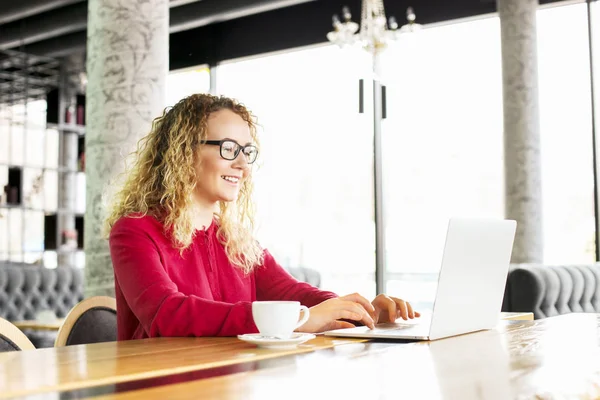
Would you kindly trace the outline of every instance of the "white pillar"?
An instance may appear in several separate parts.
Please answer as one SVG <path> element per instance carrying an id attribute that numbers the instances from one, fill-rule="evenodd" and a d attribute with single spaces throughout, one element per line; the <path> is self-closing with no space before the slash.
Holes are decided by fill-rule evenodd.
<path id="1" fill-rule="evenodd" d="M 86 93 L 86 212 L 85 216 L 86 296 L 99 295 L 114 295 L 114 278 L 108 243 L 101 235 L 106 213 L 103 195 L 106 191 L 107 184 L 123 171 L 125 158 L 135 147 L 139 139 L 149 132 L 152 120 L 159 115 L 164 107 L 165 85 L 168 70 L 169 50 L 169 0 L 89 0 L 88 21 L 87 67 L 88 83 Z"/>
<path id="2" fill-rule="evenodd" d="M 505 188 L 505 205 L 506 217 L 517 220 L 518 226 L 512 256 L 512 263 L 543 262 L 542 200 L 538 79 L 537 54 L 537 37 L 536 14 L 538 7 L 538 0 L 496 0 L 501 24 L 504 112 Z"/>

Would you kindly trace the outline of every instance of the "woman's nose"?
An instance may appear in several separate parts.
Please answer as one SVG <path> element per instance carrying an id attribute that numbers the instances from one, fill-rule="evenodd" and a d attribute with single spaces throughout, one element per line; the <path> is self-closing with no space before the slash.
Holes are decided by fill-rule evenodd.
<path id="1" fill-rule="evenodd" d="M 234 166 L 241 169 L 247 169 L 249 166 L 246 156 L 243 152 L 240 151 L 240 152 L 234 161 Z"/>

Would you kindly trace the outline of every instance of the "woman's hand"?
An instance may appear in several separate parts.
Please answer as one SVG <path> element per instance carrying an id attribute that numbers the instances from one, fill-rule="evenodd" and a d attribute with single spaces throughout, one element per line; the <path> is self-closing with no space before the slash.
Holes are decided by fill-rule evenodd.
<path id="1" fill-rule="evenodd" d="M 329 330 L 355 327 L 352 323 L 339 320 L 343 319 L 357 321 L 362 323 L 370 328 L 374 327 L 375 308 L 369 301 L 359 294 L 355 293 L 350 295 L 326 300 L 319 304 L 310 308 L 310 316 L 307 322 L 298 328 L 297 331 L 310 333 L 321 332 Z"/>
<path id="2" fill-rule="evenodd" d="M 401 299 L 381 294 L 376 297 L 372 302 L 375 310 L 375 323 L 380 323 L 393 322 L 400 317 L 405 320 L 420 317 L 420 313 L 414 311 L 409 303 Z"/>

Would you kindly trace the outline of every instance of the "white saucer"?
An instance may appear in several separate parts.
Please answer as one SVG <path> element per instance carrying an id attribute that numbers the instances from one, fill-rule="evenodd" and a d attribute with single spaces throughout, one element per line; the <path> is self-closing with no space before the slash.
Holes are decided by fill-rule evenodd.
<path id="1" fill-rule="evenodd" d="M 306 333 L 293 333 L 291 337 L 287 339 L 278 339 L 271 337 L 264 337 L 260 334 L 252 334 L 238 335 L 238 339 L 254 344 L 261 348 L 278 349 L 287 349 L 296 347 L 296 346 L 309 340 L 315 338 L 315 335 Z"/>

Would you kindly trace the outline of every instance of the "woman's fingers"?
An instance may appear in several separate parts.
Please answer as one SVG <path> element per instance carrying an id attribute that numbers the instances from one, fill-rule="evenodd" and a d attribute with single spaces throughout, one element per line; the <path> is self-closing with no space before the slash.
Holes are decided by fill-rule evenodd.
<path id="1" fill-rule="evenodd" d="M 374 319 L 373 318 L 369 313 L 365 313 L 363 318 L 361 320 L 362 323 L 371 329 L 373 329 L 375 325 Z"/>
<path id="2" fill-rule="evenodd" d="M 371 315 L 373 315 L 375 311 L 375 309 L 371 303 L 365 298 L 359 294 L 358 293 L 354 293 L 354 294 L 347 295 L 340 298 L 341 300 L 350 301 L 358 303 Z"/>
<path id="3" fill-rule="evenodd" d="M 399 314 L 402 319 L 406 320 L 408 319 L 408 315 L 407 304 L 406 302 L 400 299 L 394 299 Z"/>
<path id="4" fill-rule="evenodd" d="M 413 309 L 410 303 L 406 302 L 407 309 L 408 313 L 408 317 L 412 319 L 413 318 L 415 317 L 415 314 Z"/>
<path id="5" fill-rule="evenodd" d="M 414 317 L 420 317 L 420 313 L 414 311 L 410 303 L 400 299 L 395 298 L 391 298 L 395 301 L 397 307 L 397 311 L 398 315 L 402 317 L 404 320 L 416 318 Z"/>
<path id="6" fill-rule="evenodd" d="M 407 306 L 408 316 L 410 318 L 417 318 L 421 316 L 421 314 L 413 309 L 411 304 L 409 302 L 405 302 L 406 306 Z"/>
<path id="7" fill-rule="evenodd" d="M 326 330 L 342 329 L 347 328 L 353 328 L 356 326 L 355 325 L 349 322 L 336 320 L 332 322 L 331 326 L 327 327 Z"/>
<path id="8" fill-rule="evenodd" d="M 344 319 L 348 320 L 359 321 L 363 318 L 361 314 L 353 310 L 341 309 L 339 309 L 334 311 L 333 318 L 336 319 Z"/>
<path id="9" fill-rule="evenodd" d="M 392 298 L 387 296 L 381 295 L 380 297 L 380 301 L 379 305 L 382 310 L 387 310 L 388 316 L 388 320 L 389 322 L 393 322 L 396 320 L 397 316 L 397 308 L 396 303 Z"/>
<path id="10" fill-rule="evenodd" d="M 371 316 L 364 308 L 361 304 L 356 303 L 352 301 L 342 300 L 339 304 L 338 315 L 335 319 L 349 319 L 362 322 L 365 325 L 371 328 L 375 327 L 374 326 L 374 322 Z"/>
<path id="11" fill-rule="evenodd" d="M 420 315 L 419 313 L 415 313 L 410 304 L 407 302 L 401 299 L 382 294 L 377 296 L 373 303 L 379 311 L 381 318 L 383 313 L 387 313 L 387 318 L 388 322 L 394 322 L 397 318 L 401 318 L 404 320 L 408 320 Z"/>
<path id="12" fill-rule="evenodd" d="M 365 313 L 363 317 L 359 321 L 370 328 L 373 328 L 375 323 L 374 321 L 376 317 L 375 312 L 375 307 L 365 298 L 357 293 L 347 295 L 340 298 L 343 301 L 347 301 L 352 303 L 360 307 Z"/>

